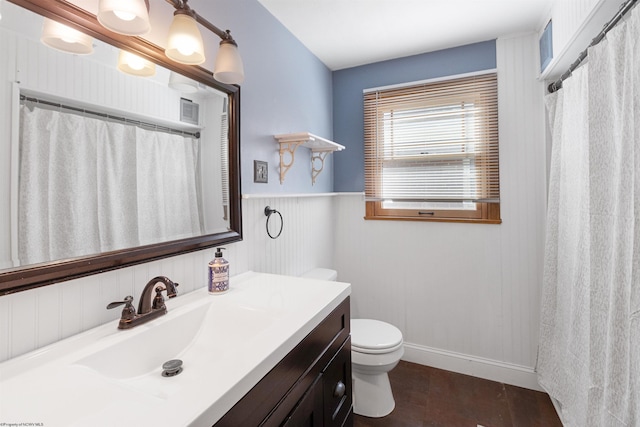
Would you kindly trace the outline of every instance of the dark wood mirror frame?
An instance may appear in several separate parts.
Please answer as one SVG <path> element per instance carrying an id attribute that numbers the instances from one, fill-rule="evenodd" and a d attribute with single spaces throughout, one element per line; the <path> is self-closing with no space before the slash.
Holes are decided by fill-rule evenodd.
<path id="1" fill-rule="evenodd" d="M 213 79 L 212 73 L 199 66 L 191 66 L 175 63 L 167 59 L 162 48 L 141 38 L 120 35 L 112 32 L 101 26 L 94 15 L 64 0 L 7 0 L 13 3 L 74 28 L 116 47 L 127 50 L 166 68 L 184 75 L 226 93 L 229 99 L 229 206 L 230 231 L 225 232 L 102 253 L 96 255 L 25 266 L 0 271 L 0 295 L 4 295 L 150 261 L 242 240 L 242 221 L 240 187 L 240 86 L 222 84 Z"/>

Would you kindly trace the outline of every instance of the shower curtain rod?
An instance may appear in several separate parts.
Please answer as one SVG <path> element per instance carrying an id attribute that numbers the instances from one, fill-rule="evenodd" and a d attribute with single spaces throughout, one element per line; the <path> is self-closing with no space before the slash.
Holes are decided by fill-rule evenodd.
<path id="1" fill-rule="evenodd" d="M 610 21 L 606 23 L 601 31 L 591 42 L 587 48 L 580 53 L 577 59 L 569 68 L 565 73 L 561 75 L 559 79 L 548 85 L 548 90 L 550 94 L 562 88 L 562 82 L 571 76 L 572 72 L 582 63 L 587 56 L 588 49 L 598 44 L 605 36 L 620 20 L 627 13 L 635 6 L 637 0 L 628 0 L 621 5 L 617 13 Z"/>
<path id="2" fill-rule="evenodd" d="M 110 119 L 129 124 L 141 126 L 174 134 L 176 133 L 200 139 L 200 132 L 190 132 L 178 129 L 176 129 L 152 123 L 112 115 L 105 113 L 93 111 L 77 107 L 53 102 L 21 94 L 20 97 L 20 101 L 29 101 L 59 108 L 63 108 L 78 112 L 95 115 L 99 117 Z"/>

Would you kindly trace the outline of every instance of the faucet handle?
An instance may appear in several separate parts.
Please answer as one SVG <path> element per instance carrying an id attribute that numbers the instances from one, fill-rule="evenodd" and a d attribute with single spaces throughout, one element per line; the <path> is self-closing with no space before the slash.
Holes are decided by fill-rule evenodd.
<path id="1" fill-rule="evenodd" d="M 177 296 L 177 288 L 179 287 L 179 283 L 175 282 L 174 283 L 174 287 L 176 288 L 175 291 L 176 291 L 175 294 L 171 295 L 167 295 L 170 297 L 168 298 L 173 298 Z"/>
<path id="2" fill-rule="evenodd" d="M 159 286 L 155 288 L 156 295 L 153 300 L 152 307 L 153 310 L 162 309 L 166 308 L 165 304 L 164 303 L 164 298 L 162 295 L 162 291 L 165 290 L 161 287 Z"/>
<path id="3" fill-rule="evenodd" d="M 130 320 L 134 318 L 136 314 L 136 310 L 132 303 L 133 297 L 128 295 L 123 301 L 119 301 L 113 302 L 107 305 L 107 309 L 112 309 L 119 306 L 124 304 L 125 306 L 122 311 L 121 320 Z"/>
<path id="4" fill-rule="evenodd" d="M 124 300 L 122 301 L 118 301 L 109 303 L 106 308 L 108 309 L 112 309 L 121 305 L 126 304 L 132 304 L 133 298 L 132 296 L 126 296 Z"/>

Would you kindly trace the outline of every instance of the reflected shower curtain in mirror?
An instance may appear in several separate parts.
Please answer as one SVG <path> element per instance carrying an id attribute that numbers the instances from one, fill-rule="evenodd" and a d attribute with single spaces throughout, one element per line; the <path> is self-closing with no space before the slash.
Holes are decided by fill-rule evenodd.
<path id="1" fill-rule="evenodd" d="M 192 236 L 201 233 L 195 172 L 199 153 L 199 140 L 190 137 L 145 129 L 125 124 L 44 108 L 28 103 L 20 107 L 20 152 L 18 200 L 18 257 L 21 265 L 64 259 Z"/>
<path id="2" fill-rule="evenodd" d="M 610 32 L 601 43 L 589 49 L 587 64 L 576 70 L 559 91 L 548 96 L 547 101 L 553 141 L 549 188 L 549 198 L 539 352 L 537 369 L 539 382 L 555 401 L 564 425 L 577 427 L 640 426 L 640 8 L 635 8 L 628 19 Z"/>

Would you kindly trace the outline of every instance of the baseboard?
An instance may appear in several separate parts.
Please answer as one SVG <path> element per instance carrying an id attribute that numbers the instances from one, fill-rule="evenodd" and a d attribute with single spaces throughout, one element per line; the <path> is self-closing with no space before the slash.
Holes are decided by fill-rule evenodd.
<path id="1" fill-rule="evenodd" d="M 468 375 L 539 391 L 543 391 L 537 381 L 537 377 L 533 368 L 454 352 L 423 346 L 405 342 L 404 346 L 405 350 L 402 360 Z"/>

